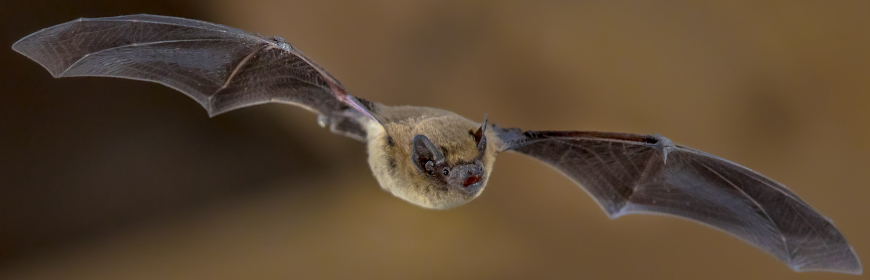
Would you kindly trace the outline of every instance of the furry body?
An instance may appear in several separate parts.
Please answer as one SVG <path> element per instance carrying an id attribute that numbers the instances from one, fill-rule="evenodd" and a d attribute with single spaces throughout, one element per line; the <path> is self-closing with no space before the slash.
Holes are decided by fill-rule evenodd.
<path id="1" fill-rule="evenodd" d="M 365 119 L 360 120 L 366 124 L 368 161 L 374 175 L 383 189 L 402 199 L 426 208 L 439 209 L 451 208 L 468 202 L 479 196 L 483 188 L 471 195 L 465 194 L 432 181 L 421 175 L 412 162 L 411 142 L 415 135 L 425 135 L 437 146 L 441 149 L 450 165 L 473 160 L 478 154 L 474 138 L 469 132 L 478 129 L 481 125 L 452 112 L 433 108 L 410 106 L 389 106 L 377 104 L 376 110 L 384 125 Z M 501 143 L 493 131 L 486 131 L 488 139 L 493 139 L 482 161 L 485 168 L 485 175 L 482 184 L 486 184 Z"/>

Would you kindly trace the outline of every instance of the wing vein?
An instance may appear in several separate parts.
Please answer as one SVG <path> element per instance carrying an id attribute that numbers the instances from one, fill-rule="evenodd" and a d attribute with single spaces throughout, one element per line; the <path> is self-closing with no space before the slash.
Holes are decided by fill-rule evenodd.
<path id="1" fill-rule="evenodd" d="M 620 157 L 618 157 L 614 151 L 613 146 L 613 142 L 608 141 L 607 144 L 607 148 L 610 155 L 613 159 L 615 162 L 619 163 L 620 168 L 625 172 L 625 175 L 629 176 L 630 172 L 623 162 Z M 624 145 L 621 145 L 623 148 L 624 150 Z"/>
<path id="2" fill-rule="evenodd" d="M 799 202 L 807 207 L 810 207 L 806 203 L 799 199 L 793 194 L 790 194 L 785 187 L 775 182 L 776 186 L 762 180 L 757 179 L 757 177 L 765 178 L 765 176 L 753 170 L 736 163 L 723 158 L 701 151 L 691 148 L 682 146 L 678 147 L 684 151 L 689 152 L 694 154 L 711 158 L 716 160 L 723 161 L 741 168 L 743 169 L 740 171 L 745 171 L 751 174 L 752 179 L 760 182 L 782 194 L 787 197 L 791 199 Z"/>
<path id="3" fill-rule="evenodd" d="M 622 145 L 622 151 L 623 159 L 628 161 L 628 163 L 629 163 L 636 174 L 641 175 L 639 170 L 636 165 L 629 157 L 628 152 L 626 148 L 627 145 Z"/>
<path id="4" fill-rule="evenodd" d="M 237 31 L 241 34 L 256 38 L 262 41 L 267 41 L 264 39 L 253 36 L 247 32 L 227 26 L 204 21 L 185 19 L 185 20 L 215 27 L 222 28 L 220 29 L 211 29 L 193 25 L 188 25 L 176 23 L 165 22 L 150 20 L 128 19 L 126 18 L 122 19 L 118 17 L 112 18 L 86 18 L 81 21 L 86 22 L 121 22 L 140 23 L 144 23 L 164 25 L 184 27 L 192 28 L 210 31 L 225 33 L 229 31 Z M 162 18 L 159 16 L 147 15 L 156 18 Z"/>
<path id="5" fill-rule="evenodd" d="M 785 236 L 782 231 L 776 223 L 764 208 L 754 199 L 750 196 L 744 191 L 738 187 L 732 182 L 716 171 L 705 163 L 699 161 L 698 163 L 709 171 L 713 173 L 718 177 L 727 183 L 728 185 L 737 190 L 744 196 L 752 202 L 764 215 L 778 231 L 783 244 L 784 248 L 787 253 L 788 257 L 788 263 L 791 264 L 792 259 L 791 255 L 793 254 L 789 250 L 787 241 Z"/>
<path id="6" fill-rule="evenodd" d="M 214 96 L 215 96 L 221 91 L 227 88 L 230 83 L 237 74 L 242 67 L 247 64 L 248 61 L 256 54 L 262 50 L 262 47 L 257 47 L 253 51 L 240 61 L 240 62 L 234 69 L 228 77 L 223 85 L 212 93 L 208 98 L 210 103 Z"/>
<path id="7" fill-rule="evenodd" d="M 98 51 L 86 54 L 77 60 L 73 63 L 66 67 L 66 69 L 55 77 L 63 77 L 71 69 L 79 63 L 83 61 L 87 58 L 93 55 L 108 51 L 129 47 L 147 46 L 154 45 L 174 43 L 187 42 L 210 41 L 230 41 L 227 39 L 189 39 L 185 40 L 168 40 L 151 42 L 139 44 L 130 44 L 103 49 Z"/>

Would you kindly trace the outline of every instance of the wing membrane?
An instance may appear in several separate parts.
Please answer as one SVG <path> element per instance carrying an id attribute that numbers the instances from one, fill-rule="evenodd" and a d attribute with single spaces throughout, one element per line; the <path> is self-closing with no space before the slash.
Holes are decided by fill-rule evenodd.
<path id="1" fill-rule="evenodd" d="M 795 271 L 821 270 L 857 274 L 862 272 L 861 265 L 853 249 L 830 221 L 817 212 L 782 185 L 760 174 L 734 163 L 700 151 L 674 144 L 664 137 L 616 133 L 556 131 L 522 131 L 498 129 L 502 139 L 507 139 L 505 148 L 533 157 L 551 165 L 583 187 L 600 205 L 611 219 L 630 214 L 665 214 L 690 219 L 727 232 L 773 255 L 788 264 Z"/>
<path id="2" fill-rule="evenodd" d="M 344 116 L 350 106 L 358 113 L 374 118 L 357 100 L 349 96 L 339 82 L 299 51 L 279 38 L 268 38 L 234 28 L 202 21 L 154 15 L 130 15 L 107 18 L 80 19 L 44 29 L 22 39 L 13 45 L 14 49 L 42 65 L 55 77 L 94 76 L 116 77 L 156 82 L 183 92 L 201 104 L 212 116 L 238 108 L 269 102 L 291 103 L 327 116 Z"/>

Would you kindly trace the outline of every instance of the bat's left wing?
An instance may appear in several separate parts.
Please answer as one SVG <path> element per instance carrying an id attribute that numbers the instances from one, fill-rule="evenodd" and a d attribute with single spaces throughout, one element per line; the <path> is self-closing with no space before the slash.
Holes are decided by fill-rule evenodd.
<path id="1" fill-rule="evenodd" d="M 357 116 L 377 121 L 372 103 L 350 96 L 341 83 L 300 51 L 279 37 L 269 38 L 231 27 L 198 20 L 144 14 L 101 18 L 84 18 L 50 27 L 34 33 L 14 43 L 13 49 L 42 65 L 55 77 L 95 76 L 114 77 L 157 82 L 182 92 L 201 104 L 211 116 L 239 108 L 270 102 L 286 103 L 300 106 L 324 116 L 332 125 L 353 138 L 364 140 L 365 133 L 360 124 L 353 123 Z"/>
<path id="2" fill-rule="evenodd" d="M 659 136 L 616 133 L 569 131 L 525 131 L 492 127 L 504 143 L 502 150 L 512 150 L 548 163 L 583 187 L 612 219 L 629 214 L 665 214 L 689 219 L 727 232 L 775 256 L 786 263 L 795 271 L 810 271 L 817 270 L 856 274 L 862 274 L 862 267 L 853 249 L 829 220 L 818 213 L 784 186 L 754 171 L 718 157 L 687 147 L 674 144 L 666 138 Z"/>

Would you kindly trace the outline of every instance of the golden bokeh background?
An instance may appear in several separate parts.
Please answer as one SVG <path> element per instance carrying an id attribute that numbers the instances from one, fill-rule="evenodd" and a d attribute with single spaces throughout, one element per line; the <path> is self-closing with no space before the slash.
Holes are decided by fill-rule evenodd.
<path id="1" fill-rule="evenodd" d="M 726 234 L 689 221 L 657 216 L 629 216 L 610 221 L 588 195 L 556 172 L 528 158 L 507 153 L 499 158 L 486 192 L 475 202 L 447 211 L 423 210 L 380 191 L 366 164 L 363 143 L 336 136 L 317 126 L 313 114 L 286 105 L 264 105 L 235 111 L 210 119 L 194 101 L 160 85 L 125 80 L 93 78 L 53 79 L 40 66 L 11 51 L 11 43 L 39 29 L 78 18 L 148 13 L 203 19 L 267 35 L 280 35 L 325 67 L 357 96 L 388 104 L 405 104 L 446 108 L 480 122 L 485 114 L 499 125 L 541 130 L 591 130 L 663 134 L 674 141 L 730 159 L 782 182 L 835 223 L 863 258 L 870 258 L 870 23 L 868 1 L 437 1 L 433 0 L 327 1 L 254 0 L 242 1 L 114 1 L 9 0 L 0 3 L 0 75 L 0 279 L 859 279 L 863 277 L 819 272 L 795 273 L 774 258 Z"/>

